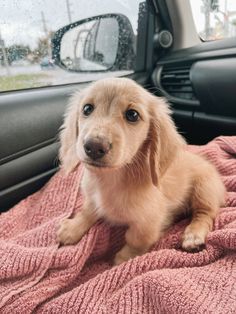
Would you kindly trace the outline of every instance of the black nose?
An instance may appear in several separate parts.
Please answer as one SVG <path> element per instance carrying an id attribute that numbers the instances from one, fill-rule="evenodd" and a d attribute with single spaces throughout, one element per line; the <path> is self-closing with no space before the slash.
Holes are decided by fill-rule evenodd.
<path id="1" fill-rule="evenodd" d="M 101 139 L 90 139 L 92 140 L 88 140 L 84 145 L 84 149 L 88 157 L 89 157 L 94 160 L 100 159 L 106 155 L 110 149 L 110 143 L 105 140 Z"/>

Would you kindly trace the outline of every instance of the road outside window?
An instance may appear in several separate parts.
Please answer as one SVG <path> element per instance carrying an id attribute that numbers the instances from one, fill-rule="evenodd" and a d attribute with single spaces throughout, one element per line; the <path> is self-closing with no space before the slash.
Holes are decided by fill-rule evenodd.
<path id="1" fill-rule="evenodd" d="M 216 40 L 225 38 L 236 37 L 236 0 L 190 0 L 193 15 L 197 30 L 200 37 L 205 41 Z"/>
<path id="2" fill-rule="evenodd" d="M 51 39 L 56 31 L 65 25 L 94 16 L 110 13 L 116 13 L 125 15 L 129 20 L 133 30 L 134 40 L 136 40 L 137 35 L 138 17 L 140 0 L 116 0 L 112 1 L 108 0 L 50 0 L 2 0 L 0 14 L 0 92 L 33 88 L 45 86 L 59 85 L 93 80 L 110 76 L 121 76 L 133 72 L 133 69 L 123 71 L 89 72 L 84 73 L 67 71 L 56 65 L 52 55 Z M 109 56 L 104 56 L 104 60 L 109 60 Z"/>

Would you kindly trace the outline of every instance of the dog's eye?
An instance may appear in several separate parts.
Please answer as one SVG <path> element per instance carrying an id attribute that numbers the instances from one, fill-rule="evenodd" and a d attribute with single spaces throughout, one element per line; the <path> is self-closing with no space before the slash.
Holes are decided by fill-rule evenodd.
<path id="1" fill-rule="evenodd" d="M 91 104 L 88 104 L 84 105 L 83 109 L 83 113 L 85 116 L 89 116 L 93 111 L 94 110 L 94 106 Z"/>
<path id="2" fill-rule="evenodd" d="M 127 121 L 131 122 L 135 122 L 139 120 L 139 116 L 140 117 L 138 112 L 132 109 L 130 109 L 125 112 L 125 116 L 127 120 Z"/>

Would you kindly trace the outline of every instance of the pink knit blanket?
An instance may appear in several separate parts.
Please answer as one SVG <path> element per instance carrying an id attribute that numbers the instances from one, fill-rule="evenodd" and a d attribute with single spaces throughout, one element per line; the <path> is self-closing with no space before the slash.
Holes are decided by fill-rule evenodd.
<path id="1" fill-rule="evenodd" d="M 180 239 L 188 220 L 183 220 L 173 226 L 169 231 L 154 247 L 149 253 L 129 261 L 117 267 L 112 267 L 111 262 L 114 255 L 124 242 L 124 228 L 111 226 L 102 221 L 93 226 L 77 245 L 61 247 L 56 243 L 56 227 L 61 219 L 81 209 L 82 201 L 79 187 L 81 175 L 80 167 L 67 177 L 63 177 L 60 171 L 38 192 L 22 201 L 8 212 L 0 215 L 0 313 L 122 313 L 188 313 L 236 313 L 236 136 L 232 137 L 220 137 L 204 146 L 190 146 L 191 150 L 211 160 L 217 167 L 227 188 L 227 207 L 221 208 L 220 213 L 214 224 L 214 229 L 208 236 L 206 249 L 198 253 L 185 253 L 180 248 Z"/>

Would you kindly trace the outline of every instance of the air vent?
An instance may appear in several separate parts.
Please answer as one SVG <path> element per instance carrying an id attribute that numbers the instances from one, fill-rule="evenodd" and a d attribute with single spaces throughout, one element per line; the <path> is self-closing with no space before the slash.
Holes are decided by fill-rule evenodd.
<path id="1" fill-rule="evenodd" d="M 197 99 L 194 93 L 190 79 L 190 70 L 191 66 L 181 66 L 175 67 L 171 66 L 164 66 L 161 73 L 161 85 L 165 92 L 171 96 L 180 99 L 196 101 Z"/>

